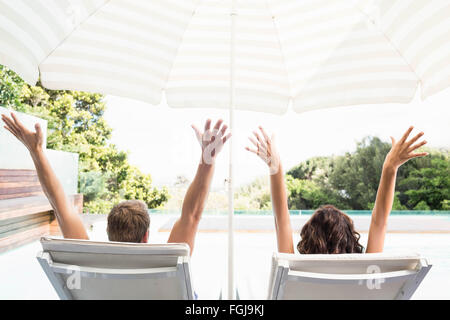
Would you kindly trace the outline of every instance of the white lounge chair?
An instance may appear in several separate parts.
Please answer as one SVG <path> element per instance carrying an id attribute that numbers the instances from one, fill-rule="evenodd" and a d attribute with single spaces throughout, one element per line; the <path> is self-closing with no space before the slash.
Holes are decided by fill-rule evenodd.
<path id="1" fill-rule="evenodd" d="M 395 255 L 382 253 L 374 254 L 318 254 L 302 255 L 275 253 L 272 260 L 272 269 L 269 287 L 269 299 L 277 300 L 304 299 L 353 299 L 357 300 L 368 299 L 410 299 L 432 266 L 423 258 L 416 254 L 408 255 Z"/>
<path id="2" fill-rule="evenodd" d="M 189 257 L 189 246 L 185 244 L 146 244 L 111 242 L 99 242 L 84 240 L 59 239 L 44 237 L 40 239 L 44 251 L 38 253 L 37 258 L 47 276 L 61 299 L 68 300 L 99 299 L 193 299 L 194 295 L 191 280 Z"/>

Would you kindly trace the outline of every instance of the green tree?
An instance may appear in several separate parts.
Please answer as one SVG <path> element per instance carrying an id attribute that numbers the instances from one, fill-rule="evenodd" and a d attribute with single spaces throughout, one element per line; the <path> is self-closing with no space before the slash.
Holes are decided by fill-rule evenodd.
<path id="1" fill-rule="evenodd" d="M 426 201 L 422 200 L 419 203 L 418 202 L 414 208 L 414 210 L 421 210 L 425 211 L 430 210 L 430 208 Z"/>
<path id="2" fill-rule="evenodd" d="M 307 180 L 327 179 L 331 170 L 333 169 L 334 161 L 333 157 L 315 157 L 305 161 L 290 169 L 287 174 L 296 179 Z"/>
<path id="3" fill-rule="evenodd" d="M 450 199 L 450 162 L 447 154 L 441 154 L 431 153 L 428 161 L 428 166 L 411 170 L 408 176 L 402 179 L 399 183 L 399 189 L 403 191 L 404 195 L 404 201 L 407 203 L 408 207 L 418 210 L 426 210 L 416 208 L 424 208 L 427 206 L 432 209 L 439 210 L 444 210 L 443 206 L 446 200 Z"/>
<path id="4" fill-rule="evenodd" d="M 235 197 L 234 206 L 236 210 L 271 210 L 272 206 L 267 177 L 259 177 L 250 183 L 240 187 L 236 192 Z"/>
<path id="5" fill-rule="evenodd" d="M 334 168 L 330 174 L 329 182 L 332 188 L 339 191 L 342 195 L 342 200 L 346 203 L 347 207 L 357 210 L 367 209 L 369 203 L 373 202 L 375 198 L 384 161 L 386 155 L 390 149 L 390 144 L 383 142 L 378 138 L 374 137 L 368 137 L 357 143 L 357 150 L 353 153 L 348 153 L 344 156 L 336 158 Z"/>
<path id="6" fill-rule="evenodd" d="M 307 160 L 294 167 L 287 172 L 288 201 L 291 209 L 314 209 L 326 204 L 330 204 L 343 209 L 347 209 L 347 203 L 343 200 L 346 196 L 341 192 L 332 188 L 329 177 L 333 172 L 337 159 L 334 155 L 329 157 L 315 157 Z"/>
<path id="7" fill-rule="evenodd" d="M 406 206 L 402 205 L 400 200 L 399 197 L 400 192 L 395 192 L 394 197 L 393 205 L 392 206 L 392 210 L 407 210 L 408 208 Z M 372 210 L 374 208 L 375 202 L 374 200 L 373 202 L 369 203 L 368 208 L 370 210 Z"/>
<path id="8" fill-rule="evenodd" d="M 301 163 L 287 172 L 289 199 L 291 209 L 313 209 L 323 204 L 332 204 L 342 209 L 366 210 L 373 208 L 385 157 L 390 149 L 390 143 L 386 143 L 375 137 L 367 137 L 357 144 L 356 152 L 349 152 L 342 156 L 312 158 Z M 419 210 L 448 210 L 450 198 L 450 164 L 448 151 L 427 149 L 431 155 L 409 161 L 400 167 L 397 177 L 396 191 L 393 206 L 394 210 L 414 209 Z"/>
<path id="9" fill-rule="evenodd" d="M 106 180 L 103 174 L 99 172 L 92 171 L 88 172 L 79 172 L 79 192 L 83 194 L 85 202 L 90 202 L 100 198 L 104 198 L 107 193 Z"/>
<path id="10" fill-rule="evenodd" d="M 12 108 L 16 107 L 16 108 L 20 106 L 20 101 L 21 91 L 23 86 L 23 82 L 21 78 L 16 74 L 10 70 L 0 65 L 0 106 L 3 106 L 7 108 Z"/>
<path id="11" fill-rule="evenodd" d="M 155 208 L 160 206 L 168 200 L 167 188 L 160 190 L 152 187 L 152 180 L 150 175 L 141 173 L 136 167 L 130 167 L 130 168 L 127 174 L 127 179 L 125 179 L 123 183 L 124 185 L 124 198 L 128 200 L 137 199 L 143 200 L 147 204 L 149 208 Z"/>
<path id="12" fill-rule="evenodd" d="M 328 202 L 328 198 L 317 183 L 313 181 L 305 179 L 297 179 L 287 174 L 286 179 L 286 184 L 288 191 L 288 200 L 289 208 L 293 210 L 305 209 L 309 209 L 316 208 Z"/>
<path id="13" fill-rule="evenodd" d="M 444 199 L 446 200 L 444 200 L 441 202 L 442 210 L 450 210 L 450 200 Z"/>

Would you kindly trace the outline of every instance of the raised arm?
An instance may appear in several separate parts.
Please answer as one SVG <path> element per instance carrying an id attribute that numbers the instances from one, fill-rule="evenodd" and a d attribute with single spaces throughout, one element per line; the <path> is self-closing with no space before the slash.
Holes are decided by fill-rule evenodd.
<path id="1" fill-rule="evenodd" d="M 35 126 L 36 132 L 32 132 L 23 125 L 13 113 L 11 113 L 12 118 L 2 114 L 2 119 L 5 124 L 4 128 L 9 131 L 20 141 L 27 147 L 33 160 L 38 176 L 40 182 L 44 192 L 48 199 L 53 209 L 64 238 L 81 239 L 88 239 L 88 235 L 80 218 L 70 206 L 61 184 L 52 169 L 42 147 L 43 141 L 43 136 L 41 128 L 38 123 Z"/>
<path id="2" fill-rule="evenodd" d="M 201 146 L 202 152 L 200 163 L 198 166 L 196 176 L 188 189 L 183 202 L 181 217 L 176 222 L 173 227 L 168 240 L 169 243 L 187 243 L 190 247 L 191 256 L 192 255 L 196 235 L 198 227 L 207 198 L 213 176 L 216 156 L 220 151 L 227 140 L 231 137 L 231 133 L 226 134 L 227 126 L 222 124 L 222 119 L 217 122 L 211 131 L 211 120 L 207 119 L 205 126 L 205 130 L 202 134 L 199 129 L 193 125 L 194 130 Z"/>
<path id="3" fill-rule="evenodd" d="M 408 137 L 413 129 L 412 125 L 397 143 L 392 136 L 392 147 L 390 151 L 387 155 L 384 163 L 381 178 L 372 215 L 369 233 L 366 253 L 383 252 L 385 236 L 387 228 L 387 221 L 392 208 L 395 192 L 395 184 L 398 168 L 404 163 L 412 158 L 425 156 L 429 153 L 412 153 L 417 149 L 426 144 L 426 140 L 413 144 L 424 134 L 421 132 L 407 142 Z"/>
<path id="4" fill-rule="evenodd" d="M 277 239 L 278 251 L 282 253 L 294 253 L 291 222 L 288 209 L 287 196 L 283 170 L 280 159 L 275 147 L 274 136 L 270 139 L 262 127 L 259 127 L 262 137 L 255 130 L 253 133 L 256 139 L 249 137 L 250 141 L 254 144 L 257 150 L 246 147 L 247 150 L 256 154 L 269 166 L 270 176 L 270 184 L 272 204 L 275 215 L 275 224 Z"/>

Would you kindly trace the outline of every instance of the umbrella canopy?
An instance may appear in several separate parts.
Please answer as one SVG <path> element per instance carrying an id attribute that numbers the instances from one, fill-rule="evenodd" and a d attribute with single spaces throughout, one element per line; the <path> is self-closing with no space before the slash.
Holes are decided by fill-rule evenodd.
<path id="1" fill-rule="evenodd" d="M 75 89 L 129 97 L 155 104 L 160 102 L 164 90 L 169 105 L 173 107 L 203 107 L 230 108 L 230 47 L 232 16 L 236 17 L 235 34 L 235 108 L 239 109 L 279 113 L 285 113 L 291 100 L 294 110 L 299 112 L 321 108 L 367 103 L 408 102 L 413 98 L 420 82 L 423 98 L 450 86 L 450 0 L 244 0 L 237 1 L 233 10 L 231 0 L 63 0 L 0 0 L 0 62 L 14 70 L 28 83 L 35 84 L 40 74 L 42 83 L 48 89 Z"/>

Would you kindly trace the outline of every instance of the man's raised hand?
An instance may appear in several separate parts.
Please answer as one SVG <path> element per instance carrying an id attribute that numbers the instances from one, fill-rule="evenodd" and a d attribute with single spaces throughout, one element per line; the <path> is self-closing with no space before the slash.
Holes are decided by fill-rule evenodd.
<path id="1" fill-rule="evenodd" d="M 204 130 L 203 134 L 194 124 L 192 127 L 200 144 L 202 151 L 202 158 L 201 162 L 210 165 L 214 163 L 216 157 L 223 147 L 223 145 L 231 138 L 231 133 L 226 133 L 228 126 L 224 124 L 222 119 L 219 119 L 216 123 L 212 130 L 211 127 L 211 119 L 207 119 L 205 123 Z"/>
<path id="2" fill-rule="evenodd" d="M 2 119 L 5 124 L 4 128 L 9 131 L 20 141 L 24 144 L 31 153 L 37 152 L 42 150 L 43 139 L 43 135 L 41 127 L 37 122 L 35 125 L 35 132 L 28 130 L 19 120 L 14 113 L 11 113 L 11 118 L 3 114 L 2 115 Z"/>

